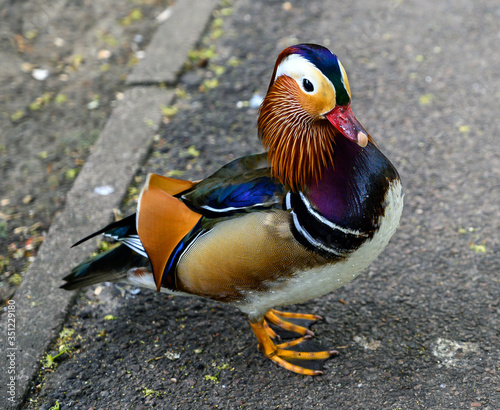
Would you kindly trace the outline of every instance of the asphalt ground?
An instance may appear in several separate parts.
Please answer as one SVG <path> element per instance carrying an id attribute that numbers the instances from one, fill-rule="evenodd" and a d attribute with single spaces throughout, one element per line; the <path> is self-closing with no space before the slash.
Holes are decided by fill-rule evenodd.
<path id="1" fill-rule="evenodd" d="M 497 23 L 500 7 L 495 1 L 337 2 L 326 1 L 292 2 L 240 1 L 224 4 L 208 24 L 197 48 L 203 51 L 168 88 L 176 94 L 147 159 L 139 167 L 121 209 L 131 212 L 136 191 L 148 171 L 189 179 L 202 178 L 233 158 L 260 150 L 255 131 L 257 108 L 252 108 L 252 96 L 265 94 L 276 56 L 284 47 L 301 41 L 324 44 L 339 56 L 348 73 L 353 95 L 353 111 L 400 172 L 405 188 L 405 208 L 400 228 L 382 256 L 358 279 L 333 294 L 289 309 L 319 314 L 325 318 L 314 325 L 317 341 L 341 352 L 325 364 L 325 375 L 313 378 L 300 376 L 281 369 L 263 357 L 243 315 L 218 303 L 192 298 L 171 297 L 133 288 L 100 285 L 81 292 L 58 316 L 67 318 L 53 330 L 66 329 L 48 350 L 52 358 L 62 349 L 69 348 L 51 364 L 45 359 L 28 391 L 22 408 L 49 408 L 59 403 L 60 407 L 85 408 L 354 408 L 412 409 L 423 408 L 500 408 L 500 342 L 499 225 L 500 163 L 498 110 L 500 77 Z M 67 270 L 90 249 L 67 251 L 63 249 L 38 264 L 57 264 L 54 270 Z M 86 220 L 85 232 L 70 231 L 73 241 L 93 230 L 93 220 Z M 69 296 L 55 288 L 51 292 L 52 305 Z M 17 333 L 36 333 L 37 321 L 29 323 L 35 328 L 17 328 Z M 42 286 L 46 279 L 40 271 L 32 287 Z M 52 228 L 49 234 L 55 238 L 68 235 Z"/>

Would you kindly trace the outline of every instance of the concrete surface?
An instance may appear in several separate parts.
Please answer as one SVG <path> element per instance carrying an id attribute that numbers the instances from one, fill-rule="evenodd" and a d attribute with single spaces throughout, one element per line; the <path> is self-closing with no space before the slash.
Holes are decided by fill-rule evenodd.
<path id="1" fill-rule="evenodd" d="M 177 82 L 189 96 L 174 100 L 180 111 L 168 121 L 147 162 L 139 170 L 139 177 L 149 171 L 200 179 L 231 159 L 260 149 L 255 134 L 256 109 L 248 106 L 253 95 L 265 93 L 276 56 L 281 49 L 296 42 L 315 42 L 328 46 L 340 57 L 350 78 L 354 113 L 400 171 L 406 192 L 406 205 L 400 229 L 383 255 L 354 282 L 335 293 L 291 309 L 320 314 L 325 320 L 315 325 L 316 339 L 326 346 L 340 350 L 341 354 L 327 362 L 324 376 L 312 378 L 301 377 L 278 368 L 255 350 L 255 340 L 243 316 L 222 305 L 197 299 L 168 297 L 151 292 L 102 285 L 83 292 L 69 311 L 63 327 L 74 330 L 73 354 L 63 358 L 55 369 L 43 369 L 34 380 L 25 408 L 48 408 L 56 404 L 74 408 L 363 408 L 406 409 L 429 408 L 500 408 L 500 280 L 500 222 L 498 202 L 500 195 L 500 161 L 498 112 L 500 76 L 497 21 L 500 16 L 500 7 L 496 1 L 411 1 L 353 2 L 309 1 L 275 2 L 240 0 L 230 4 L 231 11 L 223 22 L 224 35 L 209 37 L 214 26 L 210 24 L 203 45 L 214 46 L 216 54 L 208 64 L 186 71 Z M 53 263 L 54 275 L 63 276 L 71 263 L 57 248 L 32 266 Z M 15 299 L 23 316 L 33 314 L 20 292 Z M 73 241 L 102 223 L 96 219 L 79 232 L 71 231 Z M 71 296 L 40 288 L 56 304 L 61 296 L 68 303 Z M 50 233 L 54 244 L 65 235 L 56 223 Z M 37 274 L 29 287 L 36 288 L 48 273 Z M 83 259 L 89 248 L 82 247 L 70 259 Z M 68 201 L 67 215 L 83 197 Z M 37 363 L 44 351 L 37 350 L 33 364 Z M 122 184 L 131 178 L 115 173 Z M 213 89 L 207 84 L 216 77 L 218 81 Z M 56 315 L 62 316 L 66 310 L 58 306 Z M 17 334 L 29 332 L 20 326 Z"/>

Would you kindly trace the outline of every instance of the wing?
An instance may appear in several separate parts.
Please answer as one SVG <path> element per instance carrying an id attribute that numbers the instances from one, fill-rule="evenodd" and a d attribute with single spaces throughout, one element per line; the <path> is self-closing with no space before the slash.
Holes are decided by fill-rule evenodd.
<path id="1" fill-rule="evenodd" d="M 267 166 L 266 153 L 241 158 L 228 164 L 209 177 L 197 183 L 183 185 L 187 189 L 172 195 L 172 189 L 168 193 L 165 188 L 169 188 L 173 181 L 151 173 L 139 200 L 138 209 L 137 228 L 139 236 L 152 265 L 156 284 L 159 289 L 163 286 L 172 290 L 178 290 L 177 264 L 184 253 L 198 238 L 206 235 L 221 221 L 241 216 L 257 210 L 281 208 L 284 196 L 284 187 L 276 180 L 271 177 L 270 170 Z"/>
<path id="2" fill-rule="evenodd" d="M 209 177 L 200 182 L 191 189 L 180 195 L 180 199 L 192 208 L 205 216 L 213 218 L 232 215 L 257 209 L 265 209 L 282 205 L 284 194 L 284 186 L 272 177 L 270 168 L 267 166 L 266 153 L 240 158 L 228 164 Z"/>
<path id="3" fill-rule="evenodd" d="M 226 165 L 209 177 L 199 182 L 184 181 L 153 174 L 149 175 L 140 196 L 136 213 L 120 221 L 115 222 L 77 242 L 76 245 L 99 234 L 111 237 L 123 243 L 136 252 L 150 260 L 156 285 L 158 290 L 163 286 L 172 290 L 177 290 L 177 265 L 183 253 L 199 238 L 206 235 L 221 221 L 238 217 L 259 210 L 281 209 L 286 189 L 276 180 L 272 179 L 265 153 L 240 158 Z"/>

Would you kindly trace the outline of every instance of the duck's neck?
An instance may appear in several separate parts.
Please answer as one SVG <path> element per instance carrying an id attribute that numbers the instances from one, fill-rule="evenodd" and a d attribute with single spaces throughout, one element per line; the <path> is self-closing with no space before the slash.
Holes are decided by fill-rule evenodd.
<path id="1" fill-rule="evenodd" d="M 378 226 L 379 220 L 384 212 L 384 198 L 391 180 L 398 178 L 397 172 L 388 159 L 371 143 L 363 148 L 345 138 L 337 138 L 334 148 L 334 161 L 323 170 L 321 179 L 316 183 L 312 183 L 304 193 L 314 209 L 330 221 L 341 226 L 367 233 L 372 233 Z"/>

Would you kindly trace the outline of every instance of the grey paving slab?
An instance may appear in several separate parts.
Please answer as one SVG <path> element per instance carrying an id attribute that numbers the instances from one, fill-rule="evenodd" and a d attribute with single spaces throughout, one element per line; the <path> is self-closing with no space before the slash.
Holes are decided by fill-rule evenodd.
<path id="1" fill-rule="evenodd" d="M 145 58 L 137 65 L 127 79 L 127 84 L 171 83 L 175 81 L 187 57 L 190 50 L 205 28 L 208 19 L 217 4 L 216 0 L 185 0 L 175 2 L 171 10 L 171 14 L 166 23 L 160 26 L 147 49 Z"/>

